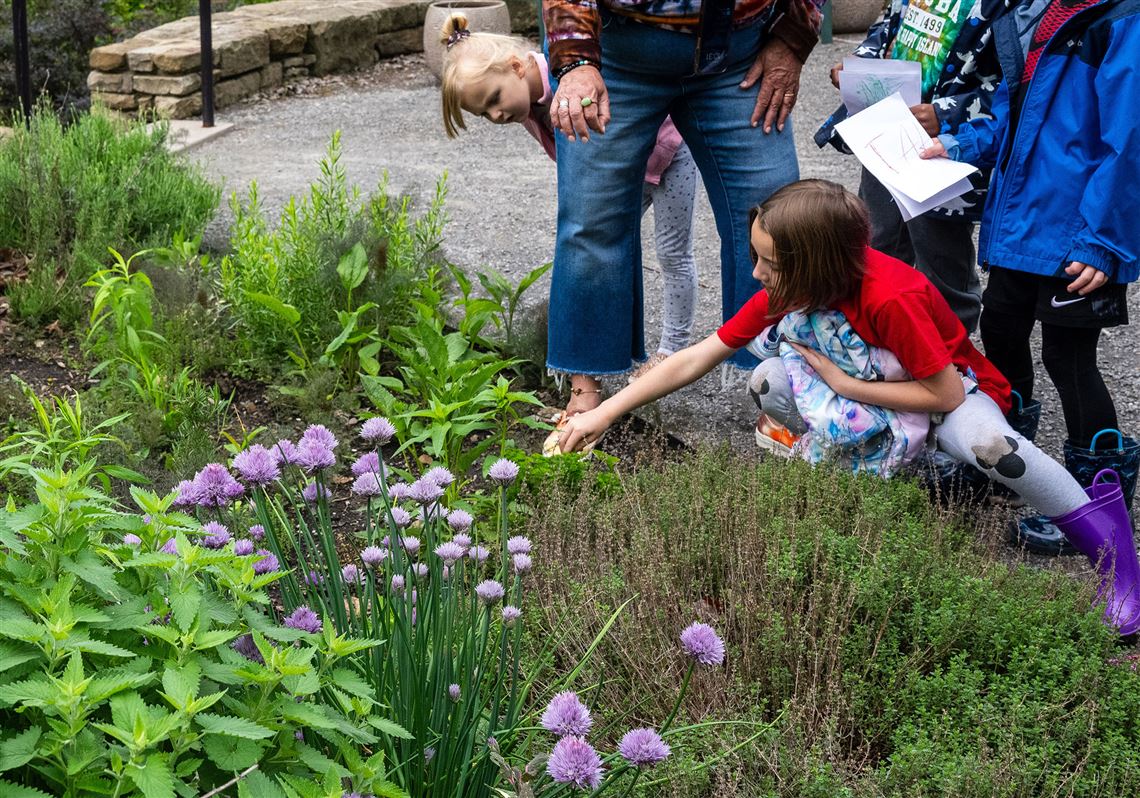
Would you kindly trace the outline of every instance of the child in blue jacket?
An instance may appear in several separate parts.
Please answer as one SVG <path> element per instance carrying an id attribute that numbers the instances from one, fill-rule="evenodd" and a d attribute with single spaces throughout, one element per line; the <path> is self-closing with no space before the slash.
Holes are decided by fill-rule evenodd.
<path id="1" fill-rule="evenodd" d="M 939 137 L 923 157 L 942 155 L 994 170 L 982 220 L 978 260 L 989 272 L 980 329 L 986 354 L 1027 401 L 1033 392 L 1034 372 L 1029 336 L 1036 322 L 1041 322 L 1043 363 L 1060 396 L 1068 434 L 1065 450 L 1066 467 L 1086 486 L 1099 468 L 1111 466 L 1120 471 L 1130 501 L 1140 460 L 1140 444 L 1121 434 L 1113 399 L 1096 363 L 1101 330 L 1129 322 L 1125 287 L 1140 276 L 1140 8 L 1140 0 L 1031 0 L 995 20 L 992 29 L 1003 76 L 991 110 L 993 119 L 975 119 Z M 1020 536 L 1031 548 L 1056 551 L 1064 541 L 1059 532 L 1039 518 L 1021 522 Z"/>

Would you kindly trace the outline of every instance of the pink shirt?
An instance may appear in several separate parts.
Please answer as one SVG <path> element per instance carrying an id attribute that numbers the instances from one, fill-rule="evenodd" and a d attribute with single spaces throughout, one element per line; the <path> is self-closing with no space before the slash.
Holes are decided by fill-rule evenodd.
<path id="1" fill-rule="evenodd" d="M 533 51 L 528 54 L 533 58 L 540 71 L 544 89 L 542 97 L 532 105 L 530 116 L 522 123 L 525 128 L 542 146 L 547 154 L 552 160 L 556 160 L 556 150 L 553 130 L 548 114 L 540 110 L 550 105 L 553 93 L 550 84 L 547 60 L 540 52 Z M 655 147 L 648 159 L 645 181 L 654 185 L 659 185 L 663 173 L 670 165 L 682 142 L 681 135 L 672 122 L 671 118 L 667 117 L 658 132 Z"/>

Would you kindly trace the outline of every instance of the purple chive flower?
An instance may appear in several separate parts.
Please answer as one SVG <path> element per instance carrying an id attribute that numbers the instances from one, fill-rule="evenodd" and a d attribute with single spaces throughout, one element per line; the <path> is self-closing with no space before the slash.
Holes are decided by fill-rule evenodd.
<path id="1" fill-rule="evenodd" d="M 505 486 L 509 485 L 517 478 L 519 471 L 519 467 L 511 461 L 504 458 L 500 458 L 491 466 L 488 472 L 488 477 L 500 485 Z"/>
<path id="2" fill-rule="evenodd" d="M 389 488 L 389 499 L 394 503 L 408 499 L 410 496 L 410 486 L 406 483 L 393 483 Z"/>
<path id="3" fill-rule="evenodd" d="M 264 660 L 260 652 L 255 643 L 251 634 L 246 634 L 237 638 L 232 644 L 232 648 L 238 653 L 250 660 L 257 663 L 264 664 Z"/>
<path id="4" fill-rule="evenodd" d="M 576 736 L 565 736 L 556 743 L 547 763 L 547 771 L 554 781 L 586 789 L 595 789 L 600 785 L 602 773 L 601 759 L 591 745 L 583 738 Z"/>
<path id="5" fill-rule="evenodd" d="M 441 488 L 445 488 L 451 485 L 455 479 L 454 475 L 446 468 L 437 466 L 430 469 L 424 474 L 422 478 L 434 483 Z"/>
<path id="6" fill-rule="evenodd" d="M 412 567 L 417 577 L 421 579 L 427 577 L 429 573 L 429 567 L 424 563 L 415 563 Z"/>
<path id="7" fill-rule="evenodd" d="M 263 526 L 258 524 L 259 525 L 254 525 L 249 528 L 248 532 L 251 538 L 255 540 L 260 540 L 264 538 L 265 534 L 265 530 Z"/>
<path id="8" fill-rule="evenodd" d="M 248 556 L 254 552 L 254 545 L 252 541 L 244 539 L 240 539 L 234 542 L 234 554 L 241 556 Z"/>
<path id="9" fill-rule="evenodd" d="M 304 631 L 310 633 L 319 633 L 322 629 L 322 622 L 319 616 L 313 610 L 303 605 L 296 608 L 293 613 L 284 619 L 283 625 L 287 627 Z"/>
<path id="10" fill-rule="evenodd" d="M 541 719 L 541 725 L 549 731 L 561 737 L 569 735 L 584 736 L 588 733 L 592 725 L 592 720 L 589 710 L 573 691 L 565 691 L 557 694 L 550 701 Z"/>
<path id="11" fill-rule="evenodd" d="M 137 535 L 132 533 L 128 533 L 123 536 L 122 541 L 124 545 L 136 546 L 141 544 L 142 542 L 141 538 Z"/>
<path id="12" fill-rule="evenodd" d="M 426 478 L 420 478 L 413 483 L 409 488 L 409 495 L 413 500 L 422 505 L 426 505 L 439 500 L 444 494 L 444 490 L 437 483 Z"/>
<path id="13" fill-rule="evenodd" d="M 220 463 L 212 463 L 207 465 L 194 476 L 193 486 L 196 496 L 196 502 L 199 507 L 222 507 L 227 506 L 244 493 L 244 487 L 238 482 L 224 465 Z"/>
<path id="14" fill-rule="evenodd" d="M 260 549 L 256 551 L 259 558 L 253 565 L 254 574 L 265 574 L 279 570 L 279 562 L 275 555 L 264 549 Z"/>
<path id="15" fill-rule="evenodd" d="M 297 447 L 296 460 L 297 464 L 307 473 L 329 468 L 335 465 L 336 459 L 332 449 L 313 441 L 303 442 Z"/>
<path id="16" fill-rule="evenodd" d="M 447 516 L 447 521 L 451 529 L 456 533 L 463 533 L 468 531 L 472 526 L 474 519 L 469 513 L 463 510 L 453 510 Z"/>
<path id="17" fill-rule="evenodd" d="M 444 582 L 449 581 L 451 573 L 451 567 L 445 565 L 441 572 L 441 577 Z"/>
<path id="18" fill-rule="evenodd" d="M 424 751 L 424 755 L 425 763 L 429 763 L 434 757 L 436 753 L 436 749 L 433 747 L 426 747 Z"/>
<path id="19" fill-rule="evenodd" d="M 619 744 L 619 752 L 624 759 L 635 767 L 646 768 L 654 766 L 665 760 L 670 754 L 670 748 L 655 730 L 647 728 L 639 728 L 627 732 L 622 738 Z"/>
<path id="20" fill-rule="evenodd" d="M 377 473 L 367 472 L 361 474 L 355 479 L 351 489 L 352 493 L 358 496 L 373 497 L 382 495 L 382 485 L 380 476 Z"/>
<path id="21" fill-rule="evenodd" d="M 197 490 L 193 480 L 182 480 L 176 488 L 177 495 L 172 506 L 185 508 L 197 505 Z"/>
<path id="22" fill-rule="evenodd" d="M 295 739 L 299 741 L 304 741 L 304 735 L 302 731 L 298 730 L 294 733 Z"/>
<path id="23" fill-rule="evenodd" d="M 459 684 L 455 683 L 449 685 L 448 690 L 448 694 L 451 701 L 458 702 L 461 697 L 461 689 Z"/>
<path id="24" fill-rule="evenodd" d="M 361 555 L 361 559 L 368 567 L 377 567 L 388 555 L 387 551 L 380 547 L 376 546 L 369 546 L 362 550 Z"/>
<path id="25" fill-rule="evenodd" d="M 344 565 L 341 571 L 342 578 L 345 583 L 350 585 L 359 583 L 361 580 L 361 575 L 358 566 L 352 563 Z"/>
<path id="26" fill-rule="evenodd" d="M 308 427 L 302 435 L 299 441 L 299 446 L 303 446 L 307 443 L 313 443 L 327 449 L 332 450 L 336 449 L 339 443 L 333 434 L 324 426 L 319 424 L 315 424 Z"/>
<path id="27" fill-rule="evenodd" d="M 281 439 L 277 443 L 270 447 L 270 454 L 278 465 L 287 464 L 297 464 L 297 448 L 289 439 Z"/>
<path id="28" fill-rule="evenodd" d="M 511 560 L 515 572 L 520 574 L 528 572 L 531 570 L 533 563 L 531 555 L 523 553 L 519 553 L 512 556 Z"/>
<path id="29" fill-rule="evenodd" d="M 486 605 L 491 605 L 497 602 L 503 598 L 505 592 L 502 584 L 495 580 L 488 579 L 481 582 L 476 586 L 475 591 L 480 601 Z"/>
<path id="30" fill-rule="evenodd" d="M 320 497 L 327 501 L 331 496 L 331 491 L 325 486 L 314 481 L 307 484 L 302 490 L 302 498 L 309 503 L 315 503 Z"/>
<path id="31" fill-rule="evenodd" d="M 502 608 L 501 615 L 503 622 L 508 626 L 513 626 L 522 614 L 520 609 L 511 605 L 507 605 Z"/>
<path id="32" fill-rule="evenodd" d="M 361 427 L 360 435 L 365 440 L 371 441 L 381 446 L 389 442 L 396 435 L 396 430 L 394 426 L 387 418 L 381 417 L 375 417 L 366 420 Z"/>
<path id="33" fill-rule="evenodd" d="M 471 537 L 469 535 L 462 533 L 458 533 L 453 536 L 452 540 L 459 545 L 465 548 L 465 549 L 471 545 L 472 541 Z"/>
<path id="34" fill-rule="evenodd" d="M 400 542 L 405 551 L 411 556 L 415 556 L 418 552 L 422 545 L 420 539 L 414 536 L 400 537 Z"/>
<path id="35" fill-rule="evenodd" d="M 393 506 L 391 509 L 391 513 L 392 519 L 396 526 L 401 529 L 408 527 L 412 521 L 410 514 L 402 508 Z"/>
<path id="36" fill-rule="evenodd" d="M 366 473 L 386 475 L 386 469 L 382 470 L 382 466 L 380 461 L 379 456 L 376 452 L 368 452 L 359 458 L 352 464 L 351 469 L 354 476 L 359 476 Z"/>
<path id="37" fill-rule="evenodd" d="M 532 544 L 528 537 L 522 536 L 514 536 L 508 539 L 507 544 L 508 553 L 512 555 L 519 554 L 529 554 L 532 548 Z"/>
<path id="38" fill-rule="evenodd" d="M 306 581 L 309 585 L 316 586 L 321 586 L 324 582 L 324 578 L 322 574 L 315 570 L 310 570 L 306 577 Z"/>
<path id="39" fill-rule="evenodd" d="M 164 543 L 160 550 L 162 552 L 167 554 L 176 555 L 177 553 L 177 547 L 175 538 L 171 538 Z"/>
<path id="40" fill-rule="evenodd" d="M 686 654 L 700 664 L 707 666 L 718 666 L 723 663 L 725 655 L 725 646 L 722 640 L 716 633 L 711 626 L 703 623 L 693 623 L 682 631 L 680 639 Z"/>
<path id="41" fill-rule="evenodd" d="M 453 541 L 449 541 L 441 544 L 435 550 L 435 554 L 441 558 L 445 564 L 449 566 L 453 564 L 464 556 L 465 550 L 463 547 Z"/>
<path id="42" fill-rule="evenodd" d="M 394 593 L 403 593 L 405 586 L 405 576 L 396 573 L 391 580 L 391 588 Z"/>
<path id="43" fill-rule="evenodd" d="M 256 444 L 237 454 L 232 461 L 232 465 L 242 479 L 251 484 L 263 486 L 276 481 L 280 476 L 280 471 L 278 463 L 271 452 L 260 444 Z"/>
<path id="44" fill-rule="evenodd" d="M 207 534 L 201 543 L 205 548 L 214 549 L 220 549 L 225 547 L 232 539 L 227 527 L 219 523 L 211 521 L 203 525 L 203 531 Z"/>
<path id="45" fill-rule="evenodd" d="M 486 547 L 479 545 L 470 547 L 468 551 L 468 556 L 471 560 L 481 564 L 488 559 L 490 552 Z"/>

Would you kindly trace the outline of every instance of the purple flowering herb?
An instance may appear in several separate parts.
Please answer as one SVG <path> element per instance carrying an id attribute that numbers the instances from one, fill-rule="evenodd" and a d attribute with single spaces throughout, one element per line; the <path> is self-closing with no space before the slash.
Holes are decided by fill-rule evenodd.
<path id="1" fill-rule="evenodd" d="M 197 506 L 197 493 L 195 485 L 192 480 L 182 480 L 175 489 L 177 494 L 172 506 L 183 508 Z"/>
<path id="2" fill-rule="evenodd" d="M 585 789 L 596 789 L 600 785 L 602 773 L 602 765 L 598 754 L 586 740 L 578 736 L 564 736 L 555 745 L 547 762 L 547 772 L 555 782 L 572 785 Z"/>
<path id="3" fill-rule="evenodd" d="M 283 625 L 287 627 L 304 631 L 310 633 L 319 633 L 322 629 L 322 623 L 320 617 L 313 610 L 303 605 L 298 607 L 287 617 L 283 620 Z"/>
<path id="4" fill-rule="evenodd" d="M 709 625 L 697 622 L 692 624 L 683 630 L 680 636 L 681 642 L 687 656 L 704 666 L 718 666 L 723 663 L 725 655 L 725 646 L 722 640 Z"/>
<path id="5" fill-rule="evenodd" d="M 260 540 L 264 538 L 265 534 L 265 530 L 263 526 L 258 524 L 259 525 L 254 525 L 249 528 L 248 533 L 253 540 Z"/>
<path id="6" fill-rule="evenodd" d="M 358 566 L 352 563 L 344 565 L 341 571 L 342 578 L 345 583 L 349 585 L 358 584 L 361 580 L 361 575 Z"/>
<path id="7" fill-rule="evenodd" d="M 234 547 L 234 554 L 241 556 L 248 556 L 254 552 L 254 544 L 252 541 L 244 539 L 235 540 Z"/>
<path id="8" fill-rule="evenodd" d="M 238 482 L 224 465 L 220 463 L 212 463 L 207 465 L 195 475 L 193 482 L 193 489 L 198 507 L 224 507 L 229 505 L 244 493 L 244 487 Z"/>
<path id="9" fill-rule="evenodd" d="M 412 567 L 414 572 L 418 578 L 422 579 L 428 576 L 429 572 L 429 567 L 424 563 L 415 563 Z"/>
<path id="10" fill-rule="evenodd" d="M 488 475 L 490 479 L 502 486 L 507 486 L 514 482 L 519 473 L 519 466 L 506 458 L 500 458 L 489 468 Z"/>
<path id="11" fill-rule="evenodd" d="M 409 513 L 402 508 L 393 506 L 395 507 L 391 507 L 391 513 L 392 519 L 397 528 L 402 529 L 406 528 L 411 525 L 412 519 Z"/>
<path id="12" fill-rule="evenodd" d="M 270 452 L 276 463 L 280 466 L 284 464 L 293 465 L 297 463 L 297 448 L 292 441 L 286 439 L 282 439 L 270 447 Z"/>
<path id="13" fill-rule="evenodd" d="M 437 501 L 444 496 L 444 490 L 435 482 L 430 480 L 425 477 L 422 477 L 413 483 L 409 488 L 409 497 L 421 505 L 425 505 Z"/>
<path id="14" fill-rule="evenodd" d="M 299 447 L 308 443 L 313 443 L 329 450 L 335 450 L 339 444 L 335 436 L 323 425 L 315 424 L 309 426 L 302 435 L 299 441 Z"/>
<path id="15" fill-rule="evenodd" d="M 301 730 L 297 730 L 294 734 L 295 739 L 299 741 L 304 741 L 304 735 Z"/>
<path id="16" fill-rule="evenodd" d="M 396 573 L 391 580 L 391 588 L 394 593 L 403 593 L 405 586 L 405 576 Z"/>
<path id="17" fill-rule="evenodd" d="M 231 535 L 223 526 L 220 531 L 205 537 L 202 541 L 202 546 L 209 549 L 222 549 L 231 541 Z"/>
<path id="18" fill-rule="evenodd" d="M 250 660 L 260 664 L 264 664 L 264 660 L 260 652 L 255 643 L 251 634 L 240 635 L 233 643 L 232 647 L 235 651 Z"/>
<path id="19" fill-rule="evenodd" d="M 324 582 L 324 578 L 322 574 L 315 570 L 310 570 L 306 577 L 306 581 L 309 585 L 316 586 L 321 586 Z"/>
<path id="20" fill-rule="evenodd" d="M 441 572 L 441 577 L 442 581 L 447 582 L 450 580 L 451 572 L 451 566 L 445 565 Z"/>
<path id="21" fill-rule="evenodd" d="M 424 753 L 425 764 L 430 762 L 434 757 L 436 753 L 436 749 L 430 746 L 425 748 Z"/>
<path id="22" fill-rule="evenodd" d="M 476 586 L 475 591 L 480 601 L 485 605 L 489 606 L 497 602 L 503 598 L 505 591 L 501 583 L 495 580 L 489 579 L 481 582 Z"/>
<path id="23" fill-rule="evenodd" d="M 451 701 L 457 703 L 461 697 L 461 689 L 459 684 L 455 683 L 449 685 L 448 690 L 448 694 Z"/>
<path id="24" fill-rule="evenodd" d="M 437 466 L 430 469 L 424 474 L 422 478 L 434 483 L 441 488 L 446 488 L 452 484 L 455 480 L 455 476 L 447 468 Z"/>
<path id="25" fill-rule="evenodd" d="M 304 486 L 302 490 L 302 498 L 309 503 L 315 503 L 319 497 L 327 501 L 331 496 L 330 490 L 325 486 L 315 481 L 313 481 Z"/>
<path id="26" fill-rule="evenodd" d="M 622 738 L 618 747 L 620 755 L 630 764 L 636 767 L 643 768 L 653 767 L 669 757 L 671 749 L 662 739 L 656 730 L 645 728 L 639 728 L 627 732 Z"/>
<path id="27" fill-rule="evenodd" d="M 354 495 L 365 497 L 374 497 L 382 495 L 382 485 L 380 476 L 377 473 L 367 472 L 359 475 L 354 481 L 351 490 Z"/>
<path id="28" fill-rule="evenodd" d="M 458 533 L 453 536 L 452 540 L 459 545 L 465 548 L 465 549 L 471 545 L 472 541 L 471 537 L 464 533 Z"/>
<path id="29" fill-rule="evenodd" d="M 331 449 L 313 441 L 303 442 L 297 447 L 296 462 L 306 473 L 311 473 L 332 467 L 336 461 L 335 455 Z"/>
<path id="30" fill-rule="evenodd" d="M 420 539 L 414 536 L 401 536 L 400 542 L 405 551 L 411 556 L 415 556 L 418 552 L 422 545 Z"/>
<path id="31" fill-rule="evenodd" d="M 453 564 L 464 556 L 465 551 L 464 547 L 453 541 L 449 541 L 441 544 L 435 548 L 435 554 L 441 558 L 445 564 L 449 566 Z"/>
<path id="32" fill-rule="evenodd" d="M 531 555 L 523 553 L 513 554 L 511 559 L 513 568 L 516 573 L 521 574 L 531 571 L 533 563 Z"/>
<path id="33" fill-rule="evenodd" d="M 512 555 L 519 554 L 530 554 L 532 547 L 531 541 L 526 536 L 513 536 L 507 540 L 507 547 L 508 553 Z"/>
<path id="34" fill-rule="evenodd" d="M 485 547 L 480 545 L 476 545 L 469 548 L 468 553 L 468 557 L 473 561 L 481 564 L 487 560 L 490 555 L 490 551 Z"/>
<path id="35" fill-rule="evenodd" d="M 520 609 L 512 605 L 506 605 L 502 608 L 501 615 L 504 624 L 512 627 L 522 614 Z"/>
<path id="36" fill-rule="evenodd" d="M 393 424 L 385 417 L 374 417 L 363 422 L 360 433 L 361 437 L 365 440 L 371 441 L 380 446 L 387 444 L 396 434 L 396 430 Z"/>
<path id="37" fill-rule="evenodd" d="M 464 533 L 470 530 L 474 520 L 470 513 L 458 509 L 450 512 L 447 516 L 447 521 L 451 529 L 456 533 Z"/>
<path id="38" fill-rule="evenodd" d="M 242 479 L 251 484 L 261 486 L 269 484 L 280 478 L 279 464 L 270 451 L 260 444 L 256 444 L 240 452 L 233 458 L 232 465 Z"/>
<path id="39" fill-rule="evenodd" d="M 390 537 L 386 534 L 379 543 L 379 547 L 390 550 L 391 547 L 390 542 Z"/>
<path id="40" fill-rule="evenodd" d="M 589 710 L 573 691 L 565 691 L 557 694 L 550 701 L 541 719 L 541 724 L 544 728 L 560 737 L 570 735 L 585 736 L 593 725 Z"/>
<path id="41" fill-rule="evenodd" d="M 369 546 L 361 551 L 361 559 L 368 567 L 376 567 L 387 557 L 388 553 L 386 550 L 378 546 Z"/>
<path id="42" fill-rule="evenodd" d="M 141 544 L 142 542 L 141 538 L 137 535 L 132 533 L 128 533 L 123 536 L 122 542 L 124 545 L 137 546 Z"/>
<path id="43" fill-rule="evenodd" d="M 177 546 L 175 538 L 171 538 L 164 543 L 160 550 L 163 553 L 174 555 L 177 555 Z"/>
<path id="44" fill-rule="evenodd" d="M 386 471 L 382 473 L 382 466 L 377 452 L 368 452 L 359 458 L 352 464 L 351 469 L 354 476 L 359 476 L 365 473 L 386 475 Z"/>
<path id="45" fill-rule="evenodd" d="M 259 558 L 253 565 L 254 574 L 266 574 L 279 570 L 279 562 L 275 555 L 264 549 L 260 549 L 256 552 Z"/>
<path id="46" fill-rule="evenodd" d="M 389 488 L 389 499 L 394 503 L 408 499 L 410 496 L 410 486 L 406 483 L 393 483 Z"/>

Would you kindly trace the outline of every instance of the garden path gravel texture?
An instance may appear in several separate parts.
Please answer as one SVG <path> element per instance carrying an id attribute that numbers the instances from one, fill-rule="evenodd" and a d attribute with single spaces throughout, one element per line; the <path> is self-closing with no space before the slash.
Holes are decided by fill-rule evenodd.
<path id="1" fill-rule="evenodd" d="M 218 119 L 236 124 L 233 132 L 191 151 L 211 176 L 224 181 L 226 190 L 244 194 L 256 179 L 264 206 L 274 217 L 292 194 L 300 194 L 319 174 L 318 163 L 334 130 L 342 130 L 343 162 L 350 180 L 368 191 L 389 171 L 391 190 L 410 194 L 414 200 L 426 205 L 442 172 L 448 172 L 446 256 L 469 271 L 488 264 L 516 279 L 552 257 L 556 214 L 555 168 L 521 126 L 499 127 L 474 119 L 458 140 L 448 140 L 442 129 L 438 88 L 418 55 L 387 60 L 364 72 L 305 81 L 225 111 Z M 743 373 L 737 372 L 726 390 L 720 373 L 716 372 L 643 411 L 646 417 L 689 443 L 729 441 L 734 447 L 753 451 L 754 406 L 744 391 Z M 860 174 L 855 159 L 817 148 L 810 136 L 837 104 L 837 94 L 827 78 L 829 68 L 859 43 L 848 36 L 817 47 L 804 70 L 800 100 L 794 115 L 801 176 L 833 179 L 855 190 Z M 1140 435 L 1140 286 L 1133 285 L 1128 296 L 1134 324 L 1104 333 L 1100 362 L 1115 396 L 1124 429 Z M 719 245 L 709 204 L 702 188 L 698 197 L 695 244 L 701 289 L 693 340 L 710 334 L 719 324 Z M 643 223 L 647 345 L 652 352 L 661 324 L 661 278 L 652 244 L 652 213 Z M 1046 449 L 1058 456 L 1064 434 L 1063 421 L 1055 394 L 1038 361 L 1045 412 L 1039 439 Z M 225 208 L 207 233 L 210 248 L 222 249 L 232 214 Z M 547 276 L 527 295 L 531 304 L 545 301 L 550 281 Z M 618 389 L 625 380 L 606 379 L 607 392 Z"/>

